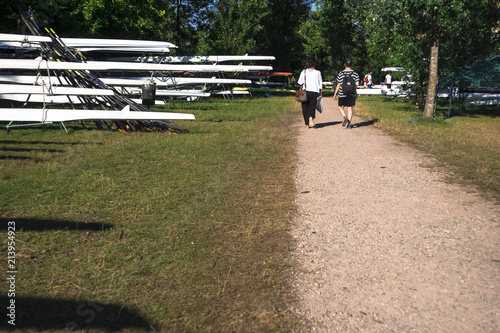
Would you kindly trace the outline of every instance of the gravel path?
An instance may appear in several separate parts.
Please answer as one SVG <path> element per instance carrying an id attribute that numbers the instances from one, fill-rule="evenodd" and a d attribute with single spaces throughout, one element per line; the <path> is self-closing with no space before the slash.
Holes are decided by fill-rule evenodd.
<path id="1" fill-rule="evenodd" d="M 296 312 L 311 322 L 317 332 L 500 332 L 499 272 L 500 268 L 500 232 L 498 216 L 498 207 L 468 189 L 442 181 L 445 175 L 422 166 L 432 164 L 432 158 L 415 149 L 400 143 L 359 118 L 354 118 L 355 127 L 349 130 L 342 127 L 336 101 L 331 98 L 324 98 L 325 111 L 316 117 L 317 128 L 307 130 L 301 121 L 298 146 L 299 162 L 297 173 L 297 203 L 300 208 L 294 222 L 293 234 L 297 243 L 294 255 L 301 265 L 294 273 L 294 287 L 300 300 Z"/>

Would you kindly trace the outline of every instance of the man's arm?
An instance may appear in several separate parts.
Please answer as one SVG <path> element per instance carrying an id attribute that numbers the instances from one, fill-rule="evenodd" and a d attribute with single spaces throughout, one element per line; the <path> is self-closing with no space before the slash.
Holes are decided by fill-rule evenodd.
<path id="1" fill-rule="evenodd" d="M 340 83 L 338 83 L 334 92 L 334 99 L 337 99 L 338 95 L 337 96 L 340 87 Z"/>

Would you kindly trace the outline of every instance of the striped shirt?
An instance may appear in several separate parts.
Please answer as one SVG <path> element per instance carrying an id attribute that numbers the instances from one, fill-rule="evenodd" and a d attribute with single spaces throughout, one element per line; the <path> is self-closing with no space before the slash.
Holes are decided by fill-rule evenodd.
<path id="1" fill-rule="evenodd" d="M 340 84 L 340 87 L 338 92 L 338 96 L 341 97 L 346 97 L 346 96 L 343 92 L 343 87 L 342 87 L 345 74 L 349 74 L 352 73 L 351 75 L 355 81 L 359 84 L 360 78 L 357 72 L 356 72 L 352 70 L 344 70 L 340 72 L 337 77 L 337 84 Z"/>

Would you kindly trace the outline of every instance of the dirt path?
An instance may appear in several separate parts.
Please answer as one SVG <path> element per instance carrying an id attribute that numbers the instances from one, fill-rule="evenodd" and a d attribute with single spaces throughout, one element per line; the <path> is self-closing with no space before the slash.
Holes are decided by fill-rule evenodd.
<path id="1" fill-rule="evenodd" d="M 293 235 L 297 242 L 295 256 L 302 265 L 295 273 L 294 286 L 301 301 L 295 311 L 312 322 L 319 332 L 500 332 L 500 299 L 499 295 L 500 251 L 500 235 L 498 207 L 464 188 L 442 181 L 443 175 L 423 166 L 432 164 L 432 159 L 420 152 L 391 138 L 372 126 L 355 117 L 353 130 L 343 129 L 335 101 L 331 97 L 324 99 L 325 111 L 316 118 L 317 129 L 306 129 L 301 121 L 298 147 L 299 161 L 297 176 L 297 202 L 300 209 L 294 223 Z"/>

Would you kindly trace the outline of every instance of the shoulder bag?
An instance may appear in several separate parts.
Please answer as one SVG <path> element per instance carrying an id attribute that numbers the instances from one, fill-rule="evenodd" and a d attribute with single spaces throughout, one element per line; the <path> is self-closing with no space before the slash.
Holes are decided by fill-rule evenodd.
<path id="1" fill-rule="evenodd" d="M 301 85 L 301 87 L 296 93 L 296 97 L 295 95 L 296 101 L 303 103 L 307 101 L 307 94 L 305 89 L 306 83 L 306 74 L 303 70 L 304 76 L 304 88 L 303 90 Z"/>

